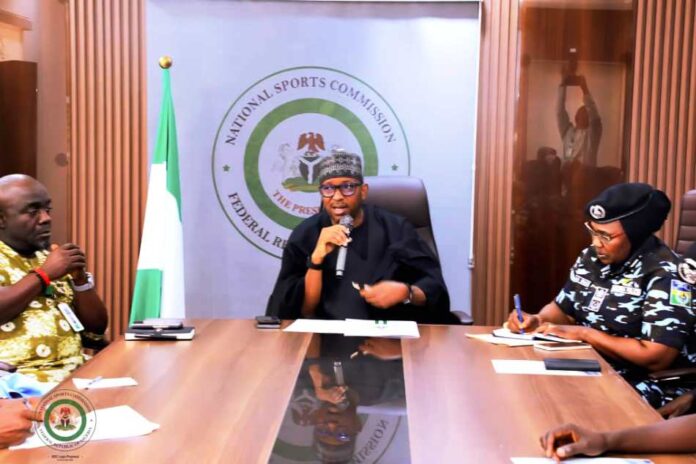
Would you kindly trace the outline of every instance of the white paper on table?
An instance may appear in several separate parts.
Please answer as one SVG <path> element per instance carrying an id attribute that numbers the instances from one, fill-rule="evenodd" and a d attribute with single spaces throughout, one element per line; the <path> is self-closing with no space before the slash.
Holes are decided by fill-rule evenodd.
<path id="1" fill-rule="evenodd" d="M 572 458 L 563 460 L 562 463 L 579 464 L 653 464 L 653 461 L 648 459 L 628 458 L 596 457 L 584 457 L 580 458 Z M 555 460 L 548 458 L 526 457 L 513 457 L 511 460 L 513 464 L 556 464 Z"/>
<path id="2" fill-rule="evenodd" d="M 96 414 L 96 424 L 94 433 L 89 441 L 135 437 L 149 434 L 160 427 L 160 425 L 149 421 L 129 406 L 123 405 L 114 407 L 96 410 L 88 413 L 88 415 L 92 415 Z M 39 437 L 39 432 L 38 430 L 23 443 L 9 448 L 12 450 L 38 448 L 46 445 Z M 42 435 L 46 435 L 45 430 L 41 430 Z M 42 423 L 40 429 L 45 427 Z"/>
<path id="3" fill-rule="evenodd" d="M 466 336 L 472 338 L 484 341 L 490 343 L 498 345 L 515 346 L 532 346 L 536 344 L 536 342 L 531 340 L 516 339 L 497 337 L 491 334 L 473 334 L 467 333 Z"/>
<path id="4" fill-rule="evenodd" d="M 515 339 L 532 341 L 534 339 L 534 335 L 531 333 L 527 333 L 523 334 L 510 331 L 507 327 L 502 327 L 493 330 L 492 335 L 496 337 L 510 339 Z"/>
<path id="5" fill-rule="evenodd" d="M 72 380 L 75 386 L 79 389 L 96 389 L 120 387 L 137 386 L 138 384 L 136 380 L 130 377 L 124 377 L 120 378 L 102 378 L 93 383 L 94 379 L 74 378 Z"/>
<path id="6" fill-rule="evenodd" d="M 420 336 L 417 324 L 413 321 L 393 321 L 350 319 L 346 319 L 346 325 L 344 331 L 345 336 L 382 337 L 415 338 L 419 338 Z"/>
<path id="7" fill-rule="evenodd" d="M 593 372 L 566 370 L 547 370 L 543 361 L 535 360 L 513 360 L 493 359 L 491 361 L 497 374 L 517 374 L 540 375 L 571 376 L 601 376 L 601 372 Z"/>
<path id="8" fill-rule="evenodd" d="M 314 333 L 335 334 L 343 334 L 344 332 L 345 320 L 332 320 L 310 319 L 298 319 L 282 330 L 290 333 L 291 332 Z"/>

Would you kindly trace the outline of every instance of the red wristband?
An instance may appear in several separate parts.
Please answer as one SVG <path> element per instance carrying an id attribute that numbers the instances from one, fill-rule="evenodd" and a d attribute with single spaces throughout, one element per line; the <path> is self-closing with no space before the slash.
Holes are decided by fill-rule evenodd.
<path id="1" fill-rule="evenodd" d="M 49 277 L 44 270 L 39 267 L 38 267 L 33 270 L 33 272 L 34 272 L 40 277 L 43 282 L 45 287 L 49 287 L 51 283 L 51 281 Z"/>

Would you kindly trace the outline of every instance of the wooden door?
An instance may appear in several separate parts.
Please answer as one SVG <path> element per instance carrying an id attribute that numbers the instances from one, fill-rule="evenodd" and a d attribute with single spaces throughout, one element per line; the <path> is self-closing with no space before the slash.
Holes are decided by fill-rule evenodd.
<path id="1" fill-rule="evenodd" d="M 32 62 L 14 61 L 0 62 L 0 176 L 13 173 L 22 173 L 36 177 L 37 150 L 37 64 Z"/>

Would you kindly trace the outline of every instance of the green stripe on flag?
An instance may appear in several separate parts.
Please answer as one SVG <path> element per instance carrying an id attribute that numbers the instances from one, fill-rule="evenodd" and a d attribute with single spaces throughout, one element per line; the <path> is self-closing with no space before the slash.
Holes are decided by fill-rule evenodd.
<path id="1" fill-rule="evenodd" d="M 156 146 L 152 161 L 153 164 L 157 164 L 166 163 L 167 173 L 167 190 L 173 195 L 177 202 L 179 217 L 181 221 L 181 199 L 179 169 L 178 150 L 175 116 L 171 91 L 170 78 L 169 69 L 163 69 L 163 92 Z"/>
<path id="2" fill-rule="evenodd" d="M 161 300 L 163 272 L 157 269 L 143 269 L 137 271 L 135 286 L 130 316 L 130 321 L 131 325 L 135 321 L 140 321 L 149 318 L 156 318 L 160 317 Z"/>

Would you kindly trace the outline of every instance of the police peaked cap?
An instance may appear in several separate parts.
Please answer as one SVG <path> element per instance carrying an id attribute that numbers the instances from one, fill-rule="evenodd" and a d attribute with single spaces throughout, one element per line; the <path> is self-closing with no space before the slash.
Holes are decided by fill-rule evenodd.
<path id="1" fill-rule="evenodd" d="M 585 210 L 588 217 L 595 223 L 603 224 L 619 220 L 630 241 L 633 249 L 637 248 L 652 234 L 661 228 L 671 208 L 671 203 L 665 193 L 645 183 L 623 183 L 609 187 L 588 203 Z"/>

